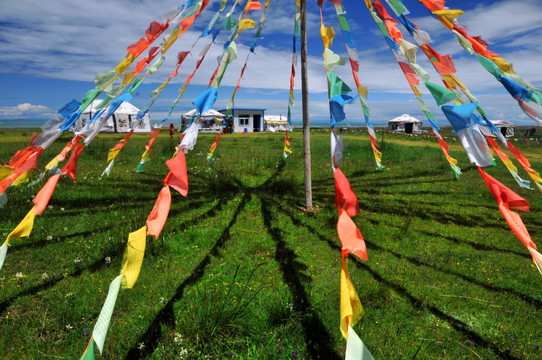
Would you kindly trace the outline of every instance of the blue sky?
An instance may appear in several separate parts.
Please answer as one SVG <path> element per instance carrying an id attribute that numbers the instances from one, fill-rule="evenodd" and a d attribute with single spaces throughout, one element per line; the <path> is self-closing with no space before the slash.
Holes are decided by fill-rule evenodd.
<path id="1" fill-rule="evenodd" d="M 94 87 L 93 81 L 95 74 L 113 69 L 126 55 L 126 46 L 140 39 L 151 20 L 161 21 L 161 15 L 179 5 L 181 1 L 126 0 L 108 1 L 58 0 L 51 2 L 36 0 L 2 0 L 0 17 L 0 123 L 8 124 L 15 120 L 20 124 L 21 119 L 48 120 L 61 107 L 74 98 L 80 100 L 85 92 Z M 470 35 L 481 35 L 491 49 L 513 63 L 516 71 L 538 88 L 542 88 L 542 68 L 539 61 L 542 50 L 542 2 L 537 0 L 511 1 L 488 1 L 447 0 L 447 7 L 465 10 L 458 23 L 467 27 Z M 345 0 L 343 4 L 349 19 L 360 62 L 359 79 L 369 90 L 368 104 L 371 110 L 373 121 L 378 124 L 405 113 L 425 119 L 392 54 L 361 0 Z M 287 109 L 294 7 L 294 0 L 271 0 L 266 23 L 256 53 L 251 56 L 235 102 L 236 107 L 266 108 L 269 115 L 285 114 Z M 457 76 L 480 101 L 490 118 L 507 120 L 522 124 L 532 124 L 498 82 L 481 67 L 474 57 L 463 50 L 452 33 L 447 30 L 417 0 L 403 0 L 410 13 L 409 17 L 434 39 L 433 45 L 442 55 L 452 54 L 458 71 Z M 308 0 L 308 28 L 310 111 L 311 122 L 322 122 L 329 119 L 326 80 L 322 57 L 323 48 L 319 32 L 319 14 L 316 0 Z M 149 77 L 135 95 L 133 104 L 141 108 L 148 103 L 150 94 L 172 71 L 177 52 L 189 50 L 218 8 L 218 0 L 211 0 L 210 5 L 186 34 L 178 40 L 168 53 L 168 59 L 157 73 Z M 181 113 L 192 110 L 191 101 L 205 89 L 225 40 L 224 32 L 219 37 L 175 110 L 172 120 L 179 121 Z M 192 71 L 200 50 L 209 40 L 203 39 L 197 43 L 181 68 L 179 74 L 164 91 L 150 112 L 152 120 L 160 120 L 168 111 L 188 73 Z M 223 108 L 228 103 L 254 35 L 254 30 L 246 30 L 237 40 L 239 58 L 231 64 L 222 83 L 215 108 Z M 354 126 L 363 124 L 359 101 L 346 107 L 348 122 Z M 326 2 L 323 7 L 326 25 L 340 32 L 332 3 Z M 301 119 L 300 70 L 296 77 L 296 103 L 293 113 L 293 119 Z M 345 82 L 354 87 L 349 67 L 344 66 L 334 70 Z M 421 52 L 418 57 L 420 65 L 430 72 L 433 83 L 441 82 Z M 445 123 L 443 116 L 430 96 L 424 91 L 426 103 L 437 118 Z M 332 50 L 346 58 L 345 48 L 340 34 L 333 43 Z M 261 15 L 258 10 L 250 16 L 257 21 Z M 413 42 L 401 26 L 405 39 Z"/>

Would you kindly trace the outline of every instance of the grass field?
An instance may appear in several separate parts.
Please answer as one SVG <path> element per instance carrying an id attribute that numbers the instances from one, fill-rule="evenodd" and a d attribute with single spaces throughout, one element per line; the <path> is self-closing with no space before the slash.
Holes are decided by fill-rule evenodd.
<path id="1" fill-rule="evenodd" d="M 134 289 L 120 291 L 101 359 L 227 359 L 336 359 L 344 357 L 345 342 L 339 330 L 340 243 L 336 231 L 338 215 L 334 206 L 334 183 L 329 154 L 329 133 L 312 132 L 313 196 L 317 211 L 304 213 L 302 133 L 292 133 L 293 156 L 281 162 L 283 134 L 238 134 L 223 136 L 215 153 L 216 162 L 211 168 L 204 158 L 215 135 L 201 135 L 194 150 L 187 155 L 190 188 L 187 199 L 174 191 L 169 219 L 159 239 L 149 238 L 141 273 Z M 353 218 L 366 240 L 369 261 L 350 260 L 350 275 L 367 314 L 354 328 L 376 359 L 542 359 L 542 277 L 532 263 L 528 251 L 507 226 L 491 194 L 458 143 L 450 142 L 451 155 L 458 159 L 464 175 L 456 181 L 435 140 L 385 134 L 381 146 L 385 170 L 375 171 L 367 133 L 342 133 L 345 144 L 343 170 L 358 196 L 361 213 Z M 134 134 L 117 158 L 110 177 L 98 179 L 106 164 L 107 151 L 123 136 L 111 134 L 98 136 L 79 157 L 77 183 L 63 176 L 44 214 L 37 217 L 30 237 L 15 241 L 0 272 L 0 359 L 73 359 L 83 354 L 111 282 L 118 274 L 129 233 L 143 226 L 168 171 L 164 163 L 172 154 L 178 139 L 161 134 L 155 142 L 145 174 L 134 172 L 148 137 Z M 486 171 L 530 201 L 531 212 L 520 213 L 535 243 L 542 244 L 542 193 L 520 189 L 501 163 Z M 8 188 L 9 202 L 0 211 L 0 233 L 5 237 L 32 207 L 31 199 L 44 184 Z M 0 135 L 0 161 L 6 162 L 16 150 L 27 146 L 31 131 L 1 130 Z M 516 142 L 517 147 L 528 156 L 534 169 L 542 171 L 542 155 L 538 142 Z M 64 134 L 40 158 L 38 170 L 60 151 L 72 135 Z"/>

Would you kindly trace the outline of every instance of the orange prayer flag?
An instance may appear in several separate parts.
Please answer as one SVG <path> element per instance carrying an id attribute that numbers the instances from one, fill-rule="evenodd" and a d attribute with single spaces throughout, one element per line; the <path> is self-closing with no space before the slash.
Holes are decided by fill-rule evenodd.
<path id="1" fill-rule="evenodd" d="M 62 174 L 59 174 L 52 176 L 48 179 L 46 183 L 41 189 L 36 196 L 33 201 L 35 205 L 33 210 L 37 215 L 41 215 L 47 206 L 50 199 L 53 193 Z"/>
<path id="2" fill-rule="evenodd" d="M 179 192 L 184 196 L 187 196 L 188 190 L 188 180 L 186 162 L 184 151 L 185 150 L 181 149 L 175 158 L 166 161 L 166 164 L 170 170 L 170 172 L 164 181 L 166 185 L 168 185 Z"/>
<path id="3" fill-rule="evenodd" d="M 348 256 L 349 253 L 352 253 L 358 257 L 363 260 L 367 260 L 367 252 L 365 243 L 361 233 L 355 224 L 345 211 L 341 209 L 339 212 L 340 213 L 338 222 L 337 227 L 338 235 L 342 245 L 342 250 L 343 256 Z"/>
<path id="4" fill-rule="evenodd" d="M 357 197 L 348 180 L 339 168 L 336 168 L 334 173 L 336 192 L 336 196 L 335 205 L 338 209 L 342 209 L 346 211 L 350 217 L 357 215 L 360 211 Z"/>
<path id="5" fill-rule="evenodd" d="M 85 147 L 85 145 L 83 144 L 77 144 L 70 158 L 62 170 L 62 173 L 70 176 L 73 180 L 75 183 L 77 162 L 80 154 Z"/>
<path id="6" fill-rule="evenodd" d="M 168 185 L 165 185 L 160 192 L 153 208 L 147 219 L 146 223 L 147 229 L 147 235 L 151 235 L 158 238 L 161 231 L 164 226 L 168 216 L 170 208 L 171 202 L 171 195 L 170 190 Z"/>

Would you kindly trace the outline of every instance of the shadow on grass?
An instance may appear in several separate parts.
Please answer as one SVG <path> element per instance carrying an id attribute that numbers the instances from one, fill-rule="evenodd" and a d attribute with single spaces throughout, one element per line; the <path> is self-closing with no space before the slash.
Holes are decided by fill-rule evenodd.
<path id="1" fill-rule="evenodd" d="M 339 355 L 329 346 L 329 340 L 331 337 L 321 320 L 313 310 L 302 282 L 310 282 L 310 278 L 302 274 L 301 271 L 306 270 L 306 266 L 296 260 L 297 256 L 292 250 L 287 247 L 285 242 L 281 235 L 281 230 L 273 226 L 271 222 L 273 216 L 271 212 L 272 205 L 262 198 L 261 199 L 262 205 L 261 209 L 264 223 L 266 229 L 276 244 L 275 261 L 278 263 L 283 275 L 283 280 L 290 290 L 294 301 L 295 310 L 302 314 L 301 321 L 303 329 L 303 333 L 310 358 L 315 359 L 340 359 Z"/>
<path id="2" fill-rule="evenodd" d="M 352 256 L 351 261 L 355 266 L 368 272 L 376 281 L 389 287 L 406 299 L 414 308 L 428 311 L 436 317 L 450 324 L 454 329 L 462 334 L 468 339 L 472 341 L 478 346 L 492 350 L 500 359 L 519 360 L 519 358 L 513 356 L 507 351 L 500 350 L 497 345 L 490 342 L 474 331 L 469 328 L 468 324 L 454 318 L 433 305 L 426 304 L 421 300 L 412 295 L 406 288 L 398 284 L 396 284 L 385 278 L 357 258 Z M 325 241 L 330 247 L 338 252 L 341 252 L 341 247 L 330 239 L 320 234 L 311 226 L 302 222 L 295 218 L 294 214 L 283 208 L 282 211 L 293 220 L 294 225 L 305 227 L 322 241 Z M 456 274 L 467 281 L 470 281 L 490 290 L 497 292 L 507 291 L 519 297 L 526 302 L 532 302 L 539 306 L 540 301 L 523 294 L 517 293 L 515 290 L 496 287 L 486 284 L 480 283 L 475 280 L 460 274 Z M 393 251 L 378 247 L 383 251 L 390 253 L 397 256 Z M 378 248 L 375 244 L 367 242 L 368 247 Z M 416 265 L 431 266 L 422 262 Z M 408 260 L 410 259 L 401 255 L 399 256 Z M 443 271 L 442 269 L 434 268 L 438 271 Z"/>
<path id="3" fill-rule="evenodd" d="M 173 295 L 162 309 L 156 315 L 145 333 L 135 342 L 133 347 L 129 351 L 124 359 L 135 359 L 149 356 L 154 352 L 162 335 L 162 325 L 169 327 L 174 327 L 175 323 L 175 318 L 173 305 L 183 297 L 185 288 L 198 282 L 203 277 L 206 267 L 211 263 L 211 256 L 215 257 L 219 256 L 219 250 L 224 247 L 225 243 L 230 239 L 230 230 L 236 222 L 237 217 L 247 204 L 248 198 L 247 194 L 243 196 L 231 220 L 206 256 L 200 262 L 196 267 L 190 276 L 189 276 L 178 286 Z M 138 344 L 143 342 L 145 345 L 144 349 L 140 350 Z"/>
<path id="4" fill-rule="evenodd" d="M 21 297 L 28 296 L 33 296 L 56 285 L 58 283 L 69 277 L 79 277 L 84 271 L 95 272 L 101 269 L 104 265 L 104 257 L 106 253 L 113 258 L 120 258 L 124 252 L 125 244 L 120 244 L 112 252 L 108 250 L 99 256 L 97 260 L 85 266 L 81 266 L 72 272 L 68 273 L 68 277 L 62 276 L 50 277 L 47 281 L 24 290 L 17 294 L 11 296 L 0 302 L 0 314 L 2 314 L 12 305 L 14 301 Z"/>

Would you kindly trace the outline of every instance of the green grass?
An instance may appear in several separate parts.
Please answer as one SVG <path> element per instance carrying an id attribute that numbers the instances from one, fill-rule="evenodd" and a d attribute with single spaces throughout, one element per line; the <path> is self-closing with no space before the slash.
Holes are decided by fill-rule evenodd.
<path id="1" fill-rule="evenodd" d="M 190 188 L 187 199 L 173 191 L 170 215 L 159 239 L 149 238 L 141 273 L 134 289 L 120 291 L 101 359 L 241 358 L 246 359 L 335 359 L 344 357 L 345 343 L 339 330 L 340 243 L 336 234 L 337 211 L 334 207 L 334 184 L 329 155 L 329 133 L 312 132 L 312 170 L 314 212 L 304 212 L 302 133 L 295 132 L 291 141 L 294 154 L 281 163 L 283 134 L 239 134 L 222 136 L 215 154 L 215 165 L 211 168 L 204 158 L 215 135 L 201 135 L 194 150 L 187 155 Z M 458 144 L 450 141 L 450 150 L 464 172 L 460 180 L 455 179 L 435 140 L 385 134 L 382 146 L 384 170 L 376 172 L 366 131 L 343 134 L 345 146 L 343 168 L 359 199 L 361 214 L 353 218 L 367 242 L 369 262 L 351 259 L 348 269 L 367 315 L 354 327 L 376 359 L 541 359 L 542 331 L 539 320 L 542 312 L 541 276 L 532 264 L 529 253 L 509 229 L 487 187 Z M 98 136 L 79 158 L 77 183 L 62 177 L 47 210 L 36 219 L 31 237 L 13 242 L 0 276 L 0 358 L 78 358 L 86 347 L 112 279 L 118 275 L 128 235 L 143 226 L 168 171 L 164 162 L 172 155 L 178 139 L 159 134 L 143 174 L 135 173 L 147 136 L 135 134 L 122 150 L 109 177 L 97 180 L 106 165 L 107 151 L 123 136 L 111 134 Z M 7 190 L 9 201 L 1 211 L 0 235 L 6 236 L 32 207 L 31 200 L 46 180 L 33 187 L 12 187 Z M 520 213 L 535 243 L 542 244 L 541 192 L 520 190 L 501 164 L 486 171 L 530 201 L 532 212 Z M 7 161 L 16 150 L 27 146 L 32 131 L 4 130 L 0 140 L 0 161 Z M 516 146 L 528 156 L 534 169 L 542 171 L 540 148 L 537 142 L 516 142 Z M 39 170 L 65 145 L 72 135 L 64 134 L 39 158 Z"/>

